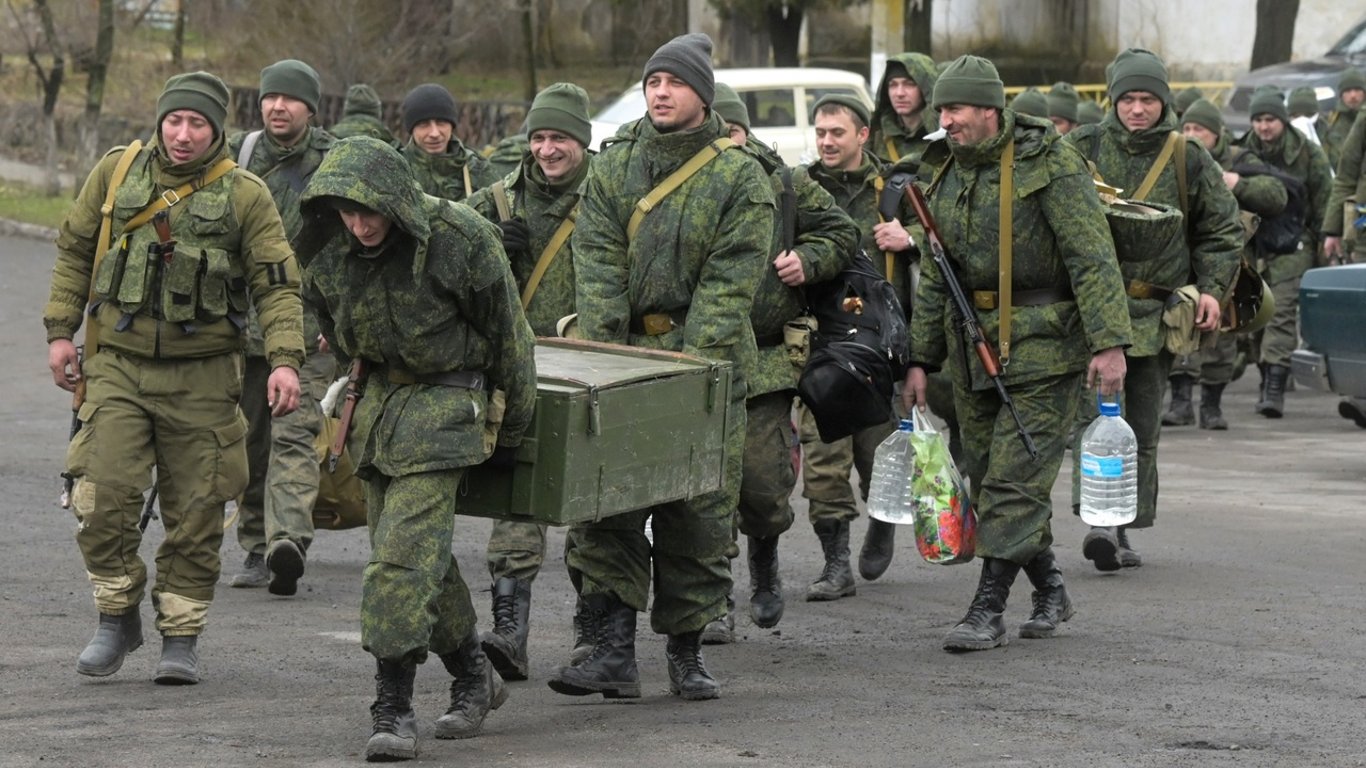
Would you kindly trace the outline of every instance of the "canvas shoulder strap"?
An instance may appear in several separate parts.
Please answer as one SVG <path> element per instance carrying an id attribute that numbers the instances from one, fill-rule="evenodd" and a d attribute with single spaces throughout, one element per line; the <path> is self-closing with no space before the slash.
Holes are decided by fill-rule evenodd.
<path id="1" fill-rule="evenodd" d="M 738 146 L 728 137 L 721 137 L 709 143 L 637 202 L 627 225 L 627 239 L 632 241 L 645 216 L 651 211 L 665 198 L 697 172 L 725 151 Z"/>
<path id="2" fill-rule="evenodd" d="M 1008 364 L 1010 355 L 1012 309 L 1013 209 L 1014 195 L 1013 172 L 1015 153 L 1015 144 L 1013 137 L 1007 143 L 1001 157 L 1000 166 L 998 288 L 999 338 L 1000 360 L 1003 367 Z"/>
<path id="3" fill-rule="evenodd" d="M 900 159 L 900 153 L 898 152 L 894 142 L 889 136 L 885 140 L 885 144 L 888 154 L 889 161 L 892 163 L 897 163 Z"/>
<path id="4" fill-rule="evenodd" d="M 473 194 L 471 175 L 469 169 L 468 162 L 462 167 L 462 175 L 464 187 L 464 196 L 466 200 Z"/>
<path id="5" fill-rule="evenodd" d="M 1165 167 L 1178 147 L 1184 145 L 1184 136 L 1177 132 L 1171 132 L 1156 159 L 1136 191 L 1132 199 L 1136 201 L 1143 201 L 1152 190 Z M 1184 171 L 1180 171 L 1180 175 L 1184 175 Z"/>
<path id="6" fill-rule="evenodd" d="M 499 180 L 491 186 L 491 194 L 493 198 L 497 213 L 500 221 L 506 221 L 513 218 L 510 203 L 503 180 Z"/>
<path id="7" fill-rule="evenodd" d="M 1176 172 L 1178 187 L 1179 206 L 1184 217 L 1188 215 L 1189 207 L 1186 153 L 1187 143 L 1184 135 L 1174 132 L 1173 136 L 1179 137 L 1176 144 Z"/>
<path id="8" fill-rule="evenodd" d="M 101 225 L 95 251 L 91 273 L 91 285 L 88 297 L 88 304 L 93 303 L 95 299 L 94 286 L 95 282 L 93 278 L 97 274 L 104 255 L 111 247 L 112 229 L 112 215 L 118 189 L 126 178 L 131 166 L 143 147 L 142 141 L 136 140 L 128 145 L 116 163 L 104 201 L 101 207 Z M 85 334 L 85 354 L 88 360 L 98 351 L 99 330 L 95 314 L 89 313 Z"/>
<path id="9" fill-rule="evenodd" d="M 250 132 L 244 137 L 243 142 L 239 150 L 236 162 L 241 168 L 249 168 L 251 158 L 255 148 L 263 132 L 262 130 L 255 130 Z"/>
<path id="10" fill-rule="evenodd" d="M 521 294 L 521 303 L 523 310 L 527 309 L 540 283 L 554 258 L 562 249 L 574 230 L 580 206 L 576 204 L 556 230 L 540 255 L 526 286 Z"/>
<path id="11" fill-rule="evenodd" d="M 126 224 L 123 230 L 124 235 L 131 232 L 150 221 L 155 214 L 179 203 L 197 191 L 216 181 L 238 166 L 231 158 L 223 158 L 208 170 L 202 178 L 192 180 L 174 189 L 164 191 L 152 204 L 143 209 Z"/>

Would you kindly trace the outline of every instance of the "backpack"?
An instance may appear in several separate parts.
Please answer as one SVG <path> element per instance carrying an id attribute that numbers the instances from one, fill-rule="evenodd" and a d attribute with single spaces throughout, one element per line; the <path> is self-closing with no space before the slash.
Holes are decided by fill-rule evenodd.
<path id="1" fill-rule="evenodd" d="M 1276 255 L 1294 253 L 1300 248 L 1305 229 L 1305 221 L 1308 204 L 1307 186 L 1300 180 L 1291 175 L 1270 166 L 1253 167 L 1236 162 L 1231 171 L 1246 176 L 1269 175 L 1281 181 L 1287 191 L 1287 202 L 1283 211 L 1276 216 L 1262 219 L 1251 239 L 1261 253 Z"/>
<path id="2" fill-rule="evenodd" d="M 798 394 L 815 419 L 822 441 L 829 443 L 891 419 L 893 384 L 904 376 L 908 365 L 908 336 L 906 316 L 890 282 L 876 268 L 865 251 L 858 250 L 851 265 L 832 280 L 807 287 L 808 309 L 818 325 L 811 337 L 811 354 L 798 383 Z"/>

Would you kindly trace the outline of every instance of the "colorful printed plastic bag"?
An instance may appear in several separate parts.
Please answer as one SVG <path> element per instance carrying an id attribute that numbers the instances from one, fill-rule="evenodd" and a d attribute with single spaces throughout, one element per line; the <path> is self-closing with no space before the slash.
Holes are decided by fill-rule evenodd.
<path id="1" fill-rule="evenodd" d="M 913 411 L 915 426 L 911 439 L 914 455 L 912 481 L 914 530 L 917 547 L 922 557 L 929 563 L 946 565 L 968 562 L 974 558 L 976 521 L 968 491 L 951 457 L 944 437 L 916 407 Z"/>

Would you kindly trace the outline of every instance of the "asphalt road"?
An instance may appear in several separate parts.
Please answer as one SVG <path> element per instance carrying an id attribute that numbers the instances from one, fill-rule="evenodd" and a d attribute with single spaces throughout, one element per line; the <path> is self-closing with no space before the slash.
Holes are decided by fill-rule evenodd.
<path id="1" fill-rule="evenodd" d="M 476 740 L 432 740 L 430 722 L 444 710 L 448 679 L 438 663 L 425 664 L 418 676 L 416 704 L 424 732 L 418 764 L 510 766 L 1131 766 L 1366 766 L 1366 641 L 1363 637 L 1363 431 L 1336 416 L 1333 396 L 1292 392 L 1284 419 L 1271 422 L 1251 413 L 1255 382 L 1243 378 L 1228 394 L 1229 433 L 1168 429 L 1162 448 L 1162 500 L 1158 527 L 1133 537 L 1147 564 L 1137 571 L 1100 575 L 1079 555 L 1084 526 L 1068 514 L 1055 520 L 1056 545 L 1078 613 L 1055 640 L 1013 640 L 1003 649 L 954 657 L 938 649 L 942 636 L 963 614 L 975 585 L 977 566 L 935 567 L 922 562 L 905 534 L 889 573 L 835 604 L 802 603 L 803 588 L 819 572 L 819 550 L 798 498 L 798 522 L 780 547 L 789 608 L 779 628 L 761 631 L 741 617 L 737 644 L 707 649 L 708 664 L 724 686 L 718 701 L 686 704 L 668 695 L 662 639 L 643 631 L 638 648 L 645 698 L 622 704 L 558 696 L 544 682 L 569 651 L 572 590 L 558 561 L 564 536 L 552 530 L 549 563 L 535 586 L 532 614 L 532 681 L 512 684 L 512 696 Z M 361 763 L 373 693 L 373 660 L 358 646 L 360 572 L 368 552 L 363 532 L 320 532 L 297 598 L 222 587 L 200 646 L 204 680 L 199 686 L 167 689 L 150 683 L 158 644 L 144 605 L 147 642 L 112 679 L 77 676 L 73 663 L 97 623 L 68 513 L 56 506 L 70 401 L 49 382 L 40 317 L 53 255 L 48 243 L 0 237 L 0 519 L 7 523 L 0 549 L 0 766 L 335 766 Z M 489 522 L 460 518 L 453 549 L 476 589 L 488 589 L 482 560 Z M 1006 616 L 1012 629 L 1029 614 L 1029 587 L 1021 576 Z M 230 536 L 224 543 L 225 574 L 237 572 L 243 554 Z M 487 591 L 475 599 L 485 627 L 490 619 Z M 142 551 L 148 556 L 161 535 L 155 523 Z M 747 584 L 743 560 L 737 562 L 737 583 Z M 1066 471 L 1054 499 L 1065 499 Z M 855 523 L 855 549 L 865 524 Z"/>

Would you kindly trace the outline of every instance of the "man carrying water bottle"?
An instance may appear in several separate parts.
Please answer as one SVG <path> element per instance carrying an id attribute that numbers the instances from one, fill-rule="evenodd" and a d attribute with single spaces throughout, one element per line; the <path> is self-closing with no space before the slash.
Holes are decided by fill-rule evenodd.
<path id="1" fill-rule="evenodd" d="M 1015 422 L 977 360 L 954 335 L 953 312 L 942 273 L 931 260 L 924 260 L 911 324 L 910 365 L 902 396 L 907 408 L 926 404 L 926 373 L 947 357 L 978 521 L 976 550 L 983 560 L 979 585 L 966 615 L 943 641 L 948 651 L 983 650 L 1006 644 L 1003 613 L 1011 586 L 1022 567 L 1035 589 L 1031 617 L 1020 629 L 1021 637 L 1049 637 L 1073 612 L 1052 549 L 1050 494 L 1063 459 L 1081 380 L 1108 396 L 1122 389 L 1130 330 L 1119 269 L 1102 207 L 1081 156 L 1064 146 L 1047 120 L 1022 116 L 1006 108 L 1002 83 L 992 62 L 969 54 L 954 61 L 937 81 L 932 103 L 948 136 L 927 148 L 923 165 L 944 169 L 930 186 L 929 205 L 963 288 L 973 300 L 987 336 L 1010 352 L 1002 374 L 1017 411 L 1038 450 L 1033 459 L 1017 437 Z M 1002 256 L 1001 222 L 1002 169 L 1009 169 L 1013 188 L 1008 262 Z M 996 307 L 1003 260 L 1012 293 L 1013 333 Z"/>

